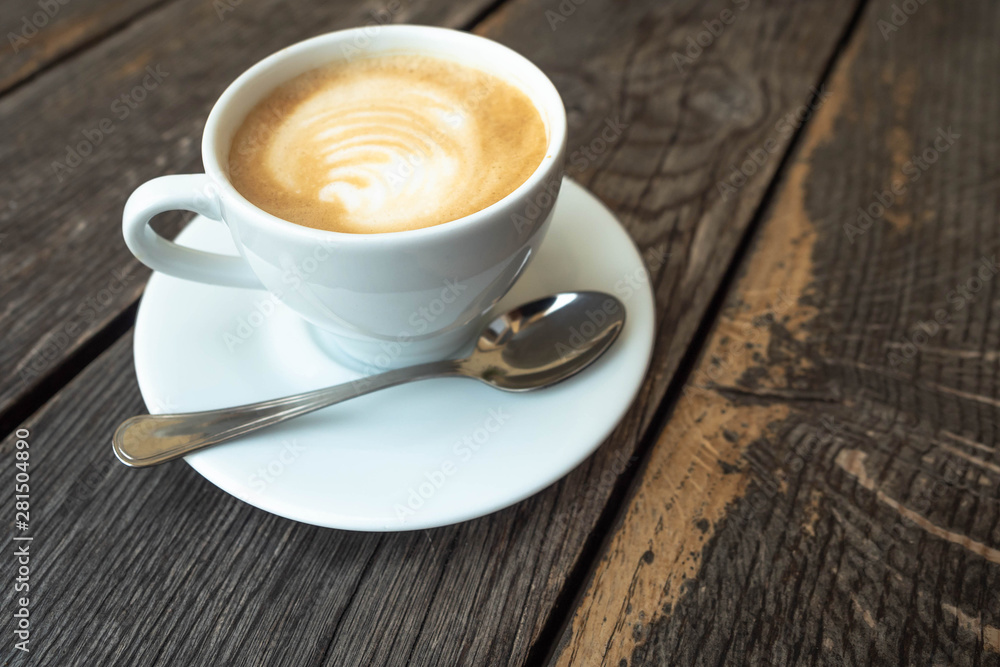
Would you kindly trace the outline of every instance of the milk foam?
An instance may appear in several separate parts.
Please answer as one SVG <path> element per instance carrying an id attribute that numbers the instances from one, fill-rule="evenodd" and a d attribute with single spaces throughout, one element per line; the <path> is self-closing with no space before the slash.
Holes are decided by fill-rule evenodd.
<path id="1" fill-rule="evenodd" d="M 387 56 L 315 70 L 280 87 L 253 110 L 236 135 L 230 157 L 230 170 L 234 185 L 250 201 L 275 215 L 306 226 L 356 233 L 374 233 L 420 228 L 449 221 L 487 207 L 521 185 L 540 163 L 546 147 L 545 128 L 538 113 L 523 91 L 491 75 L 451 62 L 425 56 Z"/>

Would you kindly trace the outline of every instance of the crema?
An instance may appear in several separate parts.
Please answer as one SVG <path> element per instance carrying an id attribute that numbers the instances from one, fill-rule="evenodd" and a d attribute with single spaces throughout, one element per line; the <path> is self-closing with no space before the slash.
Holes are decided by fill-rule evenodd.
<path id="1" fill-rule="evenodd" d="M 254 205 L 285 220 L 312 228 L 351 233 L 381 233 L 418 229 L 452 221 L 488 207 L 522 185 L 545 158 L 547 143 L 546 127 L 536 107 L 518 87 L 491 74 L 454 62 L 425 55 L 387 55 L 326 66 L 300 75 L 271 92 L 251 110 L 234 137 L 228 161 L 230 177 L 235 188 Z"/>

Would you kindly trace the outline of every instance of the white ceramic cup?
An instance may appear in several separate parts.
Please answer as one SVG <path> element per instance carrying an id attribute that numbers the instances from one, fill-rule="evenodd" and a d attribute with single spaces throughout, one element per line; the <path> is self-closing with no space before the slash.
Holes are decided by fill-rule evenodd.
<path id="1" fill-rule="evenodd" d="M 123 230 L 126 243 L 135 256 L 150 268 L 179 278 L 232 287 L 266 289 L 319 330 L 333 336 L 317 335 L 333 353 L 343 352 L 366 368 L 389 368 L 446 356 L 462 348 L 475 335 L 488 311 L 512 286 L 540 245 L 553 211 L 563 173 L 566 133 L 565 109 L 555 86 L 533 63 L 503 45 L 465 32 L 424 26 L 388 25 L 343 30 L 313 38 L 281 50 L 250 68 L 226 89 L 208 116 L 202 143 L 205 174 L 163 176 L 141 185 L 130 197 L 124 209 Z M 301 226 L 271 215 L 247 201 L 228 180 L 228 157 L 233 136 L 252 107 L 277 86 L 309 70 L 332 62 L 388 54 L 430 54 L 489 72 L 518 87 L 533 101 L 545 124 L 548 144 L 545 157 L 526 182 L 495 204 L 457 220 L 415 230 L 372 234 L 339 233 Z M 227 224 L 241 257 L 233 257 L 186 248 L 159 236 L 148 224 L 155 215 L 170 210 L 189 210 Z"/>

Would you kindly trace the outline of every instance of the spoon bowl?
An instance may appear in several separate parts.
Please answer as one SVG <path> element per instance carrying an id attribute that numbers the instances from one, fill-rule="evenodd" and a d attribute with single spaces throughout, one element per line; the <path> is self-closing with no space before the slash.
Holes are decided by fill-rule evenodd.
<path id="1" fill-rule="evenodd" d="M 618 299 L 607 294 L 594 292 L 561 293 L 531 302 L 507 312 L 490 322 L 480 335 L 474 353 L 461 362 L 462 373 L 505 391 L 528 391 L 550 386 L 576 374 L 598 359 L 616 339 L 625 323 L 625 307 Z"/>

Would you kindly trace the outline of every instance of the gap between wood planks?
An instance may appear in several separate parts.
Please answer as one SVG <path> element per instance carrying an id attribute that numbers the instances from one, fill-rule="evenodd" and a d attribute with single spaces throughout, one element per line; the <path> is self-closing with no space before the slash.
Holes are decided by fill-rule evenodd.
<path id="1" fill-rule="evenodd" d="M 58 66 L 76 57 L 97 45 L 106 39 L 127 29 L 134 24 L 141 20 L 178 0 L 159 0 L 116 23 L 108 25 L 103 31 L 97 33 L 75 45 L 59 55 L 46 62 L 32 72 L 0 89 L 0 96 L 5 96 L 13 93 Z"/>
<path id="2" fill-rule="evenodd" d="M 0 412 L 0 440 L 4 439 L 22 423 L 44 405 L 81 372 L 134 326 L 139 300 L 135 299 L 105 326 L 93 334 L 89 339 L 52 369 L 37 385 L 16 399 L 7 409 Z M 112 26 L 59 56 L 5 90 L 0 90 L 0 97 L 8 95 L 57 66 L 80 55 L 105 40 L 127 29 L 132 25 L 165 8 L 178 0 L 162 0 L 132 15 L 126 20 Z M 508 1 L 495 0 L 484 6 L 480 11 L 458 28 L 471 31 L 482 23 Z"/>
<path id="3" fill-rule="evenodd" d="M 134 24 L 180 0 L 159 0 L 116 23 L 108 26 L 101 32 L 95 34 L 45 63 L 34 71 L 0 89 L 0 97 L 9 95 L 55 68 L 68 61 L 73 59 L 111 37 L 126 30 Z M 472 30 L 509 0 L 494 0 L 459 28 L 463 30 Z"/>
<path id="4" fill-rule="evenodd" d="M 629 465 L 616 481 L 614 488 L 592 532 L 583 547 L 580 557 L 573 567 L 538 637 L 527 656 L 525 665 L 545 665 L 550 663 L 560 638 L 571 622 L 587 580 L 591 575 L 609 538 L 613 535 L 611 528 L 620 514 L 634 481 L 641 477 L 660 433 L 668 422 L 679 398 L 695 367 L 753 241 L 792 159 L 798 150 L 802 137 L 813 121 L 811 114 L 794 133 L 773 177 L 769 183 L 700 322 L 656 411 L 646 432 L 640 437 L 635 456 L 637 465 Z M 817 103 L 817 96 L 827 82 L 857 29 L 869 0 L 857 0 L 852 13 L 821 73 L 808 102 L 811 107 Z"/>

